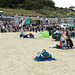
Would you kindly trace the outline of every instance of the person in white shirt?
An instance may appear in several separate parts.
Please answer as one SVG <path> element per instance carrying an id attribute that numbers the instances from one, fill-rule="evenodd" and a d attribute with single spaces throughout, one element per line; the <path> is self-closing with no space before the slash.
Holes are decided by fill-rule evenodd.
<path id="1" fill-rule="evenodd" d="M 5 28 L 4 24 L 2 27 L 3 33 L 5 29 Z"/>
<path id="2" fill-rule="evenodd" d="M 24 31 L 22 26 L 21 31 L 20 37 L 22 37 L 24 35 Z"/>

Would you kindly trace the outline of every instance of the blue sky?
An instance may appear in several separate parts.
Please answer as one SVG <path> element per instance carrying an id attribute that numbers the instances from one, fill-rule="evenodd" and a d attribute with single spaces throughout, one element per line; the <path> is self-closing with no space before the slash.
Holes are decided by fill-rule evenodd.
<path id="1" fill-rule="evenodd" d="M 51 0 L 55 2 L 55 6 L 60 7 L 64 7 L 62 8 L 73 6 L 75 6 L 75 0 Z"/>

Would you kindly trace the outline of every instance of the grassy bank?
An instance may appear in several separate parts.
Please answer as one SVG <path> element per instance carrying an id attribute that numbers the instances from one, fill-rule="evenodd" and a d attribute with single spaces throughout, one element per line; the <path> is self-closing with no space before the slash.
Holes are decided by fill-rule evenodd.
<path id="1" fill-rule="evenodd" d="M 31 10 L 17 9 L 12 9 L 0 8 L 0 10 L 3 10 L 3 13 L 7 15 L 15 14 L 13 15 L 17 14 L 22 15 L 22 14 L 26 15 L 35 16 L 40 16 L 53 17 L 51 18 L 58 17 L 62 17 L 75 16 L 75 12 L 71 12 L 71 13 L 64 10 L 65 9 L 60 9 L 56 10 L 52 8 L 50 9 L 45 9 L 37 10 L 35 11 Z"/>
<path id="2" fill-rule="evenodd" d="M 29 10 L 17 9 L 9 9 L 1 8 L 2 11 L 3 9 L 3 13 L 7 15 L 8 15 L 15 14 L 13 15 L 17 14 L 22 15 L 22 14 L 27 15 L 33 16 L 32 15 L 36 16 L 36 15 L 40 16 L 44 16 L 44 15 L 39 13 L 35 11 Z"/>

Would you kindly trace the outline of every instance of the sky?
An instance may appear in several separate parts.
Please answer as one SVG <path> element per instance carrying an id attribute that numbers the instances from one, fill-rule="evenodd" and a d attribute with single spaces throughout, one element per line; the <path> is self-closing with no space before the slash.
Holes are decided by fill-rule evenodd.
<path id="1" fill-rule="evenodd" d="M 71 6 L 75 6 L 75 0 L 51 0 L 55 2 L 55 6 L 58 7 L 63 7 L 63 8 L 67 7 L 67 8 Z"/>

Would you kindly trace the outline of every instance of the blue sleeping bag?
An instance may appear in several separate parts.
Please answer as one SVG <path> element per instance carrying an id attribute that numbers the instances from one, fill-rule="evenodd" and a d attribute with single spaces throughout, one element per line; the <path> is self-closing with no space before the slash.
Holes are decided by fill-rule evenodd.
<path id="1" fill-rule="evenodd" d="M 55 58 L 51 58 L 45 59 L 38 59 L 34 58 L 34 60 L 39 61 L 45 61 L 56 60 Z"/>

